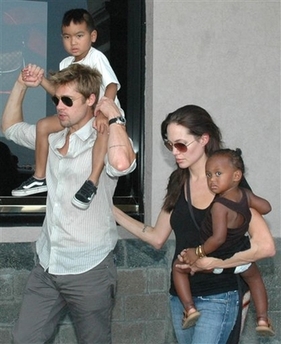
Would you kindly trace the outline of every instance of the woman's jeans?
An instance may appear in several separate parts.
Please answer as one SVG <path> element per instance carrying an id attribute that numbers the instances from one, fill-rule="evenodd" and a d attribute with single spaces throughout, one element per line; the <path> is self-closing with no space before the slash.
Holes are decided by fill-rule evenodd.
<path id="1" fill-rule="evenodd" d="M 197 309 L 201 314 L 195 326 L 188 329 L 182 330 L 183 307 L 179 298 L 171 295 L 170 298 L 170 304 L 173 324 L 177 340 L 179 344 L 200 344 L 204 343 L 213 344 L 225 344 L 233 327 L 234 327 L 238 313 L 239 305 L 239 298 L 238 291 L 229 291 L 231 292 L 201 297 L 193 297 L 194 305 L 195 303 Z"/>

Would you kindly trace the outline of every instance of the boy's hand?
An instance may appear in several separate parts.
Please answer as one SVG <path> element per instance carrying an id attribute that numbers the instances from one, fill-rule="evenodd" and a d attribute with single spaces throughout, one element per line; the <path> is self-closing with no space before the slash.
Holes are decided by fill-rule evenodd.
<path id="1" fill-rule="evenodd" d="M 102 134 L 108 130 L 108 121 L 107 117 L 104 116 L 102 112 L 98 112 L 96 116 L 95 115 L 95 120 L 93 122 L 93 126 L 98 132 L 102 133 Z"/>
<path id="2" fill-rule="evenodd" d="M 44 70 L 38 66 L 36 65 L 28 64 L 27 66 L 22 69 L 21 75 L 22 79 L 26 86 L 31 87 L 35 87 L 39 86 L 42 81 L 44 74 Z"/>

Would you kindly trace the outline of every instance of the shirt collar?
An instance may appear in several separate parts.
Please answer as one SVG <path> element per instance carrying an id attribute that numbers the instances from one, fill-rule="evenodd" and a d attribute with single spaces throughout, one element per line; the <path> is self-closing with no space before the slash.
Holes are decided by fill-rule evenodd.
<path id="1" fill-rule="evenodd" d="M 81 128 L 73 133 L 72 135 L 74 135 L 78 136 L 80 140 L 85 141 L 92 135 L 95 130 L 93 127 L 93 122 L 94 118 L 92 118 Z"/>

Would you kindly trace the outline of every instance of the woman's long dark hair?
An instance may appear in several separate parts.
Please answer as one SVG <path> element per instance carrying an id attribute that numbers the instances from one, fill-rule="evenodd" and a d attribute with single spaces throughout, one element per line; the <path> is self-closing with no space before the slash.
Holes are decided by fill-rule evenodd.
<path id="1" fill-rule="evenodd" d="M 200 107 L 195 105 L 186 105 L 167 115 L 166 119 L 161 123 L 161 134 L 163 140 L 167 139 L 167 128 L 171 123 L 175 123 L 186 128 L 190 134 L 195 136 L 200 137 L 204 134 L 209 134 L 209 141 L 205 146 L 205 152 L 208 157 L 211 154 L 222 146 L 221 134 L 220 130 L 216 125 L 207 111 Z M 169 212 L 173 210 L 181 192 L 182 187 L 189 177 L 189 169 L 182 169 L 178 167 L 171 175 L 169 179 L 167 190 L 162 209 Z"/>

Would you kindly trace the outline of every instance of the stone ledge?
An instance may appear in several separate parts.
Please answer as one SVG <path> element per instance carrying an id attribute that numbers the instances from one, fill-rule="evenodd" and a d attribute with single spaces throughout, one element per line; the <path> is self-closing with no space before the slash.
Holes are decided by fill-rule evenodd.
<path id="1" fill-rule="evenodd" d="M 118 269 L 118 281 L 116 303 L 113 312 L 112 328 L 113 338 L 113 344 L 139 343 L 144 344 L 176 344 L 170 317 L 168 293 L 171 263 L 174 247 L 174 240 L 168 240 L 165 246 L 160 250 L 155 250 L 147 244 L 137 239 L 129 238 L 125 240 L 119 240 L 115 252 Z M 11 344 L 11 330 L 18 313 L 22 297 L 23 289 L 29 272 L 35 261 L 35 243 L 2 243 L 0 249 L 0 344 Z M 269 298 L 269 313 L 276 330 L 276 337 L 272 339 L 262 339 L 263 344 L 281 343 L 281 329 L 278 325 L 281 314 L 281 269 L 280 265 L 281 251 L 281 239 L 277 237 L 276 242 L 277 253 L 275 257 L 262 260 L 258 262 L 267 290 Z M 73 344 L 77 343 L 70 317 L 66 313 L 62 317 L 58 328 L 49 344 Z M 255 332 L 255 310 L 251 303 L 244 331 L 240 343 L 245 344 L 256 344 L 260 342 Z"/>

